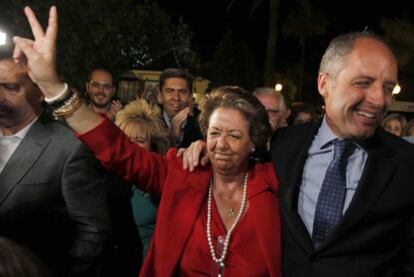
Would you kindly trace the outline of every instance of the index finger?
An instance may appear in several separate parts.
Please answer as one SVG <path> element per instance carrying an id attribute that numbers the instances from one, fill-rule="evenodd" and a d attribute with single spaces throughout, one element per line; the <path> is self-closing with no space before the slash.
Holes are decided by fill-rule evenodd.
<path id="1" fill-rule="evenodd" d="M 27 6 L 27 7 L 24 8 L 24 11 L 30 25 L 32 32 L 34 36 L 35 40 L 37 40 L 43 37 L 44 37 L 44 33 L 43 29 L 38 20 L 35 14 L 31 8 Z"/>

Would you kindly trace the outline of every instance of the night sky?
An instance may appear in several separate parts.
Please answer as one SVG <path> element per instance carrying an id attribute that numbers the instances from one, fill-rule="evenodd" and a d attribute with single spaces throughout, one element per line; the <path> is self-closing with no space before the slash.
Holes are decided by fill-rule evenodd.
<path id="1" fill-rule="evenodd" d="M 217 44 L 225 32 L 230 29 L 241 39 L 247 42 L 259 56 L 265 52 L 265 47 L 268 12 L 268 5 L 266 0 L 249 19 L 249 14 L 252 0 L 239 0 L 230 11 L 227 11 L 229 0 L 192 1 L 184 0 L 158 0 L 160 6 L 175 18 L 181 16 L 190 26 L 195 35 L 195 40 L 205 58 L 209 59 L 213 53 Z M 313 49 L 321 55 L 329 40 L 337 35 L 346 32 L 363 30 L 365 27 L 380 34 L 379 21 L 381 17 L 400 18 L 406 15 L 413 20 L 414 14 L 414 6 L 411 1 L 404 0 L 390 1 L 381 1 L 386 3 L 377 3 L 380 1 L 351 0 L 344 1 L 326 0 L 313 0 L 312 2 L 325 12 L 330 22 L 326 35 L 317 39 L 318 46 Z M 292 38 L 286 38 L 279 30 L 278 45 L 278 53 L 284 57 L 286 50 L 292 49 L 295 43 Z M 297 2 L 292 0 L 280 0 L 279 15 L 279 25 L 282 26 L 284 18 Z"/>
<path id="2" fill-rule="evenodd" d="M 203 57 L 204 61 L 210 60 L 220 40 L 227 30 L 231 29 L 236 38 L 246 42 L 255 54 L 258 66 L 263 66 L 265 57 L 268 13 L 269 5 L 267 0 L 263 0 L 261 5 L 253 15 L 249 18 L 252 0 L 240 0 L 228 12 L 227 8 L 229 0 L 190 1 L 180 0 L 175 1 L 167 0 L 158 0 L 159 5 L 174 18 L 182 16 L 185 22 L 188 22 L 195 35 L 194 42 Z M 317 95 L 316 80 L 320 59 L 330 40 L 340 34 L 352 31 L 361 31 L 367 28 L 371 31 L 383 35 L 380 25 L 381 17 L 393 18 L 407 18 L 414 23 L 414 6 L 412 1 L 401 0 L 391 1 L 381 1 L 351 0 L 344 1 L 332 0 L 311 0 L 313 4 L 318 6 L 328 17 L 329 25 L 325 36 L 311 38 L 307 43 L 305 65 L 305 71 L 311 74 L 308 84 L 304 91 L 310 91 L 312 95 Z M 300 50 L 298 42 L 293 37 L 287 37 L 280 31 L 286 16 L 289 12 L 299 2 L 292 0 L 280 0 L 277 44 L 275 68 L 276 72 L 283 71 L 286 67 L 299 62 Z"/>
<path id="3" fill-rule="evenodd" d="M 265 57 L 268 13 L 268 0 L 263 0 L 261 5 L 249 19 L 252 0 L 239 0 L 228 12 L 227 8 L 230 0 L 156 0 L 160 6 L 164 10 L 175 20 L 181 17 L 188 23 L 194 34 L 193 42 L 196 49 L 201 55 L 203 63 L 211 60 L 212 56 L 225 32 L 230 29 L 236 38 L 248 44 L 255 54 L 258 65 L 263 65 Z M 408 0 L 381 1 L 386 3 L 377 3 L 380 1 L 351 0 L 344 1 L 332 0 L 311 0 L 313 4 L 318 6 L 328 17 L 329 26 L 325 36 L 313 38 L 307 42 L 306 63 L 308 72 L 314 72 L 315 81 L 320 58 L 330 39 L 342 33 L 362 30 L 366 27 L 371 30 L 381 34 L 379 23 L 381 17 L 398 18 L 407 17 L 414 23 L 414 5 Z M 298 62 L 300 51 L 298 43 L 294 38 L 284 36 L 280 30 L 288 12 L 298 4 L 296 0 L 280 0 L 279 15 L 279 26 L 275 70 L 280 71 L 287 65 Z M 6 0 L 0 0 L 0 25 L 3 17 Z"/>
<path id="4" fill-rule="evenodd" d="M 231 10 L 227 10 L 230 0 L 154 0 L 174 19 L 181 17 L 188 23 L 195 36 L 193 41 L 205 61 L 210 59 L 218 43 L 226 31 L 231 29 L 237 38 L 248 43 L 260 60 L 265 52 L 268 11 L 268 0 L 263 0 L 262 4 L 249 19 L 249 14 L 253 0 L 238 0 Z M 353 0 L 342 1 L 334 0 L 311 0 L 313 4 L 317 6 L 325 12 L 330 22 L 326 35 L 316 40 L 315 55 L 320 57 L 321 53 L 331 38 L 341 33 L 358 30 L 363 30 L 367 25 L 370 30 L 380 32 L 379 19 L 384 16 L 393 18 L 407 16 L 414 22 L 414 6 L 410 0 L 380 1 L 384 3 L 378 3 L 379 1 Z M 280 60 L 296 53 L 285 53 L 295 51 L 295 41 L 291 38 L 287 38 L 279 31 L 277 55 Z M 299 0 L 280 0 L 279 15 L 279 27 L 283 25 L 284 18 Z M 2 23 L 6 6 L 8 0 L 0 0 L 0 24 Z"/>

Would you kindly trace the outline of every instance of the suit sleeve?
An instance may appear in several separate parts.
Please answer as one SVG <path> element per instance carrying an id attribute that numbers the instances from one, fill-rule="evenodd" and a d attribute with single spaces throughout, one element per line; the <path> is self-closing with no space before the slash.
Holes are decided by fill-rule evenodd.
<path id="1" fill-rule="evenodd" d="M 110 223 L 109 212 L 107 202 L 107 188 L 103 180 L 103 170 L 99 163 L 87 149 L 83 146 L 81 142 L 77 141 L 73 150 L 66 160 L 62 176 L 62 192 L 68 215 L 74 222 L 73 238 L 69 247 L 69 255 L 71 259 L 69 267 L 70 269 L 69 276 L 92 276 L 96 269 L 94 268 L 108 238 L 110 229 Z"/>

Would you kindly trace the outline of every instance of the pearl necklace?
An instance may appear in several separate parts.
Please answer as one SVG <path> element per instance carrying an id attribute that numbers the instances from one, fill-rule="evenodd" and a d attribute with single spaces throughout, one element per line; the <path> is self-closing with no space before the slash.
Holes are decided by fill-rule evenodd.
<path id="1" fill-rule="evenodd" d="M 212 215 L 211 210 L 212 195 L 213 181 L 210 181 L 208 196 L 207 224 L 206 228 L 207 238 L 209 246 L 213 261 L 219 265 L 219 276 L 221 276 L 221 271 L 224 266 L 224 261 L 226 257 L 231 235 L 235 227 L 238 223 L 241 217 L 246 206 L 247 198 L 247 187 L 248 173 L 246 173 L 244 177 L 243 186 L 243 194 L 241 206 L 236 218 L 232 225 L 227 232 L 224 243 L 222 252 L 220 258 L 217 257 L 214 248 L 211 235 L 211 219 Z"/>

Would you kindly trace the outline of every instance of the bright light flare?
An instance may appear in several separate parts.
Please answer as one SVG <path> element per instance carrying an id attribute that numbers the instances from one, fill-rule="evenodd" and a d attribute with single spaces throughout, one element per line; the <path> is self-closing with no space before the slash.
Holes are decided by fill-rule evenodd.
<path id="1" fill-rule="evenodd" d="M 279 83 L 278 82 L 275 86 L 275 90 L 278 91 L 282 91 L 283 87 L 283 85 Z"/>
<path id="2" fill-rule="evenodd" d="M 2 46 L 6 44 L 6 33 L 5 33 L 1 31 L 0 32 L 0 46 Z"/>
<path id="3" fill-rule="evenodd" d="M 398 83 L 397 86 L 396 84 L 392 92 L 393 95 L 399 94 L 401 91 L 401 87 Z"/>

